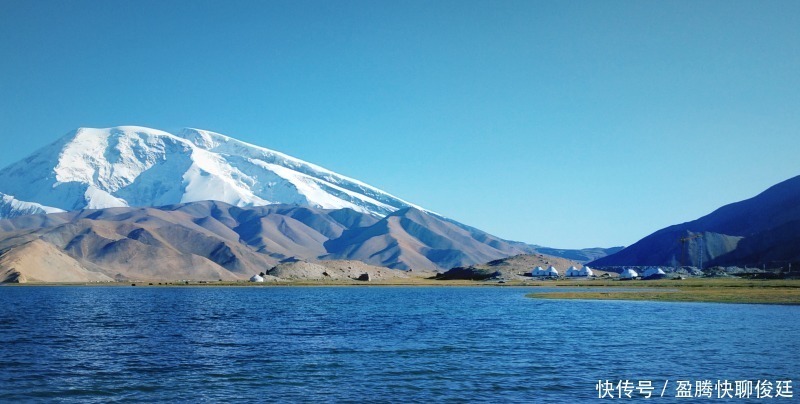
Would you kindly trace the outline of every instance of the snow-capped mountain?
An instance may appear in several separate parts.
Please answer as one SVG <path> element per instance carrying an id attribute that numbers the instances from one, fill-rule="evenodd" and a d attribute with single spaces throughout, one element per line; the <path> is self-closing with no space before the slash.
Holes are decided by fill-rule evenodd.
<path id="1" fill-rule="evenodd" d="M 279 203 L 329 209 L 348 208 L 380 217 L 405 207 L 421 208 L 369 185 L 284 154 L 240 141 L 214 132 L 189 128 L 173 133 L 143 127 L 122 126 L 111 128 L 79 128 L 22 160 L 0 171 L 0 192 L 4 193 L 0 207 L 0 219 L 34 213 L 133 206 L 157 206 L 206 200 L 217 200 L 236 206 L 257 206 Z"/>
<path id="2" fill-rule="evenodd" d="M 535 246 L 502 239 L 423 209 L 366 184 L 287 155 L 204 130 L 186 129 L 173 133 L 141 127 L 126 126 L 102 129 L 81 128 L 0 171 L 0 220 L 0 255 L 0 282 L 32 280 L 60 282 L 109 280 L 118 278 L 149 279 L 241 279 L 284 260 L 354 260 L 395 269 L 429 272 L 481 263 L 515 255 L 537 253 Z M 571 250 L 557 250 L 562 254 L 577 254 Z"/>
<path id="3" fill-rule="evenodd" d="M 15 217 L 27 215 L 44 214 L 63 212 L 63 210 L 55 208 L 43 206 L 39 204 L 35 203 L 20 201 L 12 196 L 0 193 L 0 218 Z"/>

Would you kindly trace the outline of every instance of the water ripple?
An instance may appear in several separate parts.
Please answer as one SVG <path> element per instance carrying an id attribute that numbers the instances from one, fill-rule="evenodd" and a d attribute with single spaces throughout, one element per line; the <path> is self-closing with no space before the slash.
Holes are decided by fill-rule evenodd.
<path id="1" fill-rule="evenodd" d="M 658 381 L 679 379 L 788 379 L 800 375 L 799 307 L 629 302 L 541 301 L 524 298 L 525 288 L 213 288 L 19 287 L 0 290 L 0 401 L 111 402 L 151 401 L 388 402 L 472 401 L 495 402 L 544 402 L 584 401 L 596 396 L 595 385 L 599 379 L 640 379 Z"/>

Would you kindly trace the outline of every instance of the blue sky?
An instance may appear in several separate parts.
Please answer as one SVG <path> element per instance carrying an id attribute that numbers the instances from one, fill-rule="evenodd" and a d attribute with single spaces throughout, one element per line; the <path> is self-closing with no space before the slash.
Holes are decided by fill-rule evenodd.
<path id="1" fill-rule="evenodd" d="M 289 154 L 361 180 L 434 211 L 508 239 L 564 248 L 627 245 L 662 227 L 696 218 L 722 205 L 750 197 L 800 171 L 800 1 L 69 1 L 0 1 L 0 166 L 7 166 L 75 128 L 138 125 L 168 130 L 189 126 L 208 129 Z"/>

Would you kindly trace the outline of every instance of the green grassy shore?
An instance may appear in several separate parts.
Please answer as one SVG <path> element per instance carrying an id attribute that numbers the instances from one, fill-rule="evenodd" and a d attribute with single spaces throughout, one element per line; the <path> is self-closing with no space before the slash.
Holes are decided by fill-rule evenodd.
<path id="1" fill-rule="evenodd" d="M 681 280 L 629 281 L 589 281 L 562 286 L 579 286 L 588 288 L 580 291 L 531 293 L 526 296 L 538 299 L 630 300 L 647 301 L 737 303 L 746 304 L 800 304 L 800 280 L 750 280 L 735 278 L 692 278 Z M 610 290 L 616 287 L 621 287 L 627 289 L 618 291 Z M 597 291 L 596 286 L 604 288 Z"/>

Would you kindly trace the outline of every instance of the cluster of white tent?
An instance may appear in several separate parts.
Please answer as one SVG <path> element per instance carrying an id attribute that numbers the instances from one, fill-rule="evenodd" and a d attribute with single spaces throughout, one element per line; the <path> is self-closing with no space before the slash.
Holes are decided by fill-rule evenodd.
<path id="1" fill-rule="evenodd" d="M 647 278 L 664 276 L 666 274 L 661 268 L 657 267 L 649 267 L 642 273 L 641 277 L 647 279 Z M 634 270 L 629 268 L 623 270 L 620 274 L 620 279 L 634 279 L 640 277 L 639 273 Z"/>
<path id="2" fill-rule="evenodd" d="M 574 266 L 572 266 L 566 271 L 565 276 L 570 277 L 589 277 L 594 276 L 594 272 L 588 266 L 578 269 Z M 537 266 L 531 272 L 531 276 L 536 277 L 557 277 L 560 275 L 558 271 L 555 267 L 551 266 L 546 270 L 541 267 Z"/>
<path id="3" fill-rule="evenodd" d="M 643 274 L 643 278 L 648 278 L 653 276 L 666 275 L 666 274 L 661 268 L 655 267 L 648 267 Z"/>
<path id="4" fill-rule="evenodd" d="M 589 277 L 594 276 L 593 270 L 587 266 L 582 267 L 584 268 L 578 269 L 572 265 L 566 272 L 566 277 Z"/>
<path id="5" fill-rule="evenodd" d="M 667 274 L 660 267 L 648 267 L 641 275 L 632 268 L 625 268 L 619 275 L 619 279 L 636 279 L 640 277 L 647 279 L 650 278 L 658 278 Z M 580 269 L 573 266 L 566 270 L 568 271 L 563 275 L 569 278 L 586 278 L 594 276 L 594 271 L 586 265 Z M 550 277 L 557 278 L 559 275 L 558 270 L 552 266 L 550 268 L 544 269 L 541 267 L 534 268 L 531 272 L 531 276 L 538 277 Z"/>
<path id="6" fill-rule="evenodd" d="M 541 267 L 537 266 L 531 273 L 531 276 L 536 277 L 557 277 L 559 276 L 559 272 L 554 268 L 556 267 L 551 266 L 546 270 L 545 270 Z"/>

